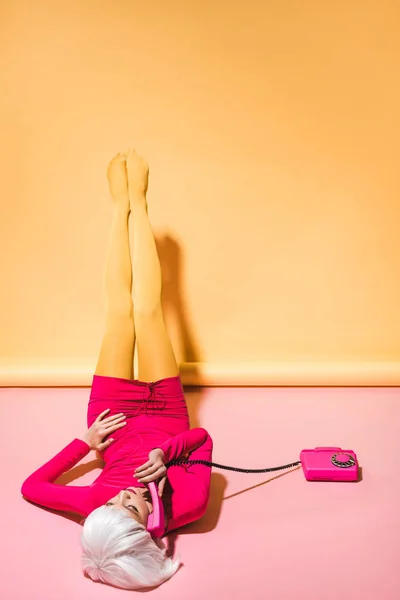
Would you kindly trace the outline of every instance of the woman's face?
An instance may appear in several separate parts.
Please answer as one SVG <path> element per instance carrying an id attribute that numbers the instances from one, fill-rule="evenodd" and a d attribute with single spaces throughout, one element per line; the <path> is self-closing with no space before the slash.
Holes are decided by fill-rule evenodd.
<path id="1" fill-rule="evenodd" d="M 132 487 L 120 491 L 119 494 L 110 499 L 106 504 L 106 506 L 113 506 L 118 509 L 123 510 L 134 519 L 146 527 L 149 514 L 154 510 L 150 501 L 150 495 L 147 488 L 136 488 Z"/>

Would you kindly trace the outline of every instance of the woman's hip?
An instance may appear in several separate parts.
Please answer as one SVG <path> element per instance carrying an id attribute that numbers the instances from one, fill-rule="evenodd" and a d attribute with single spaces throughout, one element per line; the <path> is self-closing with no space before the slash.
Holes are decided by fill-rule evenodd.
<path id="1" fill-rule="evenodd" d="M 189 428 L 189 418 L 181 380 L 179 376 L 166 378 L 155 382 L 148 382 L 119 378 L 94 375 L 91 390 L 87 415 L 88 426 L 90 426 L 100 413 L 110 408 L 110 415 L 122 412 L 128 420 L 135 419 L 135 426 L 164 429 L 173 435 Z"/>

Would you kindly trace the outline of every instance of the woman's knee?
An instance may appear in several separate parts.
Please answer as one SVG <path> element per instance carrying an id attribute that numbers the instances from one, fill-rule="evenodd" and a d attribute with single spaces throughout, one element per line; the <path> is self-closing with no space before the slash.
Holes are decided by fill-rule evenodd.
<path id="1" fill-rule="evenodd" d="M 128 303 L 122 304 L 108 308 L 106 312 L 106 326 L 110 325 L 114 325 L 116 326 L 129 324 L 134 322 L 134 311 L 132 303 Z"/>
<path id="2" fill-rule="evenodd" d="M 152 322 L 163 321 L 163 312 L 162 308 L 161 301 L 158 301 L 154 303 L 149 303 L 135 302 L 133 311 L 134 313 L 134 318 L 136 322 L 144 321 L 145 322 Z"/>

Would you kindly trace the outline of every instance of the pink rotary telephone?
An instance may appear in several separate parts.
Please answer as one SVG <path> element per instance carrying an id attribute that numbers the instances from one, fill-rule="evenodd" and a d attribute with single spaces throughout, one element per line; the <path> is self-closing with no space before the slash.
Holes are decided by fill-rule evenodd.
<path id="1" fill-rule="evenodd" d="M 161 498 L 158 494 L 158 490 L 157 486 L 155 482 L 151 482 L 147 485 L 150 492 L 153 508 L 153 512 L 149 515 L 147 525 L 147 529 L 151 535 L 157 538 L 162 536 L 165 532 L 165 517 L 164 506 Z"/>
<path id="2" fill-rule="evenodd" d="M 350 450 L 343 450 L 338 447 L 318 447 L 314 449 L 306 449 L 301 451 L 300 458 L 304 474 L 308 481 L 358 481 L 358 468 L 357 457 L 354 451 Z"/>

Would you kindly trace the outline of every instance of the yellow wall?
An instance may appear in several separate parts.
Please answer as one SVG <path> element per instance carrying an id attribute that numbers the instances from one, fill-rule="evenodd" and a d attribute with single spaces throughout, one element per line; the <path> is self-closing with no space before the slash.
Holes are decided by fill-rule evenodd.
<path id="1" fill-rule="evenodd" d="M 180 276 L 165 284 L 168 322 L 180 362 L 205 362 L 204 373 L 244 373 L 273 374 L 275 362 L 282 371 L 318 364 L 343 369 L 383 368 L 400 382 L 400 237 L 399 133 L 400 3 L 393 1 L 204 1 L 73 0 L 69 2 L 8 0 L 0 6 L 1 243 L 0 350 L 2 383 L 35 380 L 36 373 L 59 369 L 61 383 L 89 381 L 101 338 L 103 313 L 102 276 L 111 215 L 105 175 L 107 163 L 114 153 L 134 145 L 151 163 L 150 215 L 160 242 L 160 252 L 164 265 L 180 264 Z M 178 293 L 181 301 L 178 313 L 171 309 Z M 186 330 L 186 344 L 182 343 L 181 327 Z"/>

